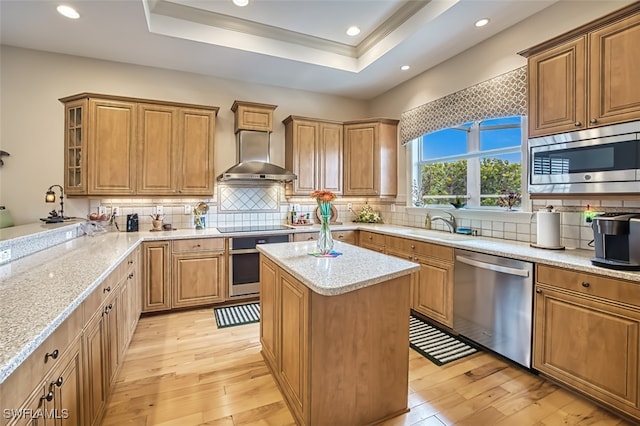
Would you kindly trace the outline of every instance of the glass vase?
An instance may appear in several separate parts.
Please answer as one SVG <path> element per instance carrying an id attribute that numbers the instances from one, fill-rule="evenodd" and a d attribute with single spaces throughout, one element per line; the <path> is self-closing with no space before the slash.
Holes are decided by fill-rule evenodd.
<path id="1" fill-rule="evenodd" d="M 321 225 L 317 241 L 317 251 L 324 255 L 328 254 L 332 251 L 334 243 L 329 225 L 330 219 L 330 215 L 321 215 Z"/>

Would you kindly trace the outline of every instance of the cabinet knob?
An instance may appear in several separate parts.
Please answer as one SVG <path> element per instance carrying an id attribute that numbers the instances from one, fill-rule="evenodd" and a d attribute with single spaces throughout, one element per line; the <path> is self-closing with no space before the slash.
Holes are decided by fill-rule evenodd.
<path id="1" fill-rule="evenodd" d="M 132 279 L 134 277 L 134 273 L 133 272 L 128 275 L 128 279 Z"/>
<path id="2" fill-rule="evenodd" d="M 336 237 L 339 239 L 343 239 L 345 237 L 341 234 L 340 234 Z"/>
<path id="3" fill-rule="evenodd" d="M 201 246 L 201 244 L 196 244 L 196 247 L 200 248 Z"/>
<path id="4" fill-rule="evenodd" d="M 574 125 L 576 127 L 581 127 L 582 125 L 582 123 L 580 122 L 575 122 Z"/>
<path id="5" fill-rule="evenodd" d="M 130 265 L 134 263 L 133 260 L 129 260 L 128 263 Z"/>
<path id="6" fill-rule="evenodd" d="M 367 237 L 370 239 L 372 239 L 372 236 L 370 235 Z"/>
<path id="7" fill-rule="evenodd" d="M 414 258 L 410 255 L 408 255 L 408 259 L 411 260 Z"/>
<path id="8" fill-rule="evenodd" d="M 586 288 L 590 287 L 590 283 L 589 282 L 583 281 L 581 284 L 582 286 Z"/>
<path id="9" fill-rule="evenodd" d="M 412 244 L 411 247 L 411 249 L 415 249 L 415 245 Z"/>
<path id="10" fill-rule="evenodd" d="M 47 394 L 42 397 L 41 396 L 41 400 L 52 401 L 54 397 L 54 393 L 53 391 L 49 391 Z"/>
<path id="11" fill-rule="evenodd" d="M 111 287 L 109 286 L 107 286 L 107 287 L 103 289 L 103 293 L 109 293 L 111 291 Z"/>
<path id="12" fill-rule="evenodd" d="M 542 290 L 538 288 L 534 291 L 538 294 L 542 294 Z"/>
<path id="13" fill-rule="evenodd" d="M 51 386 L 54 386 L 61 387 L 63 383 L 63 378 L 61 375 L 55 382 L 51 382 Z"/>
<path id="14" fill-rule="evenodd" d="M 599 121 L 597 119 L 593 118 L 591 120 L 590 118 L 590 122 L 591 124 L 595 124 Z"/>
<path id="15" fill-rule="evenodd" d="M 309 236 L 307 240 L 312 240 L 315 238 L 313 236 Z"/>
<path id="16" fill-rule="evenodd" d="M 55 360 L 59 355 L 59 351 L 57 348 L 50 353 L 46 353 L 45 356 L 45 362 L 49 359 L 47 358 L 51 358 Z"/>

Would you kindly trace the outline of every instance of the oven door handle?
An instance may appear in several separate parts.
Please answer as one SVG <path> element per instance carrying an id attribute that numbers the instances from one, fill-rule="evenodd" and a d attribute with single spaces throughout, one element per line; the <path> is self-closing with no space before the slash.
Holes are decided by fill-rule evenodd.
<path id="1" fill-rule="evenodd" d="M 245 254 L 256 253 L 260 252 L 256 249 L 240 249 L 236 250 L 230 250 L 229 253 L 230 255 Z"/>
<path id="2" fill-rule="evenodd" d="M 480 268 L 502 273 L 524 277 L 529 277 L 529 271 L 524 269 L 513 268 L 479 261 L 466 257 L 460 255 L 456 255 L 456 260 L 463 263 Z"/>

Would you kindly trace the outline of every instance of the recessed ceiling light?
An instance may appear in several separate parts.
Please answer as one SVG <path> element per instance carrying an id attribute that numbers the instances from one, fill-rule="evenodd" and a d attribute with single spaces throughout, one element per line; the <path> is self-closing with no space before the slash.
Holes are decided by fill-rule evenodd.
<path id="1" fill-rule="evenodd" d="M 346 34 L 350 36 L 354 36 L 358 35 L 361 31 L 359 27 L 355 26 L 351 26 L 346 30 Z"/>
<path id="2" fill-rule="evenodd" d="M 56 10 L 62 15 L 68 18 L 73 19 L 77 19 L 81 16 L 80 15 L 75 9 L 69 6 L 65 5 L 59 5 Z"/>
<path id="3" fill-rule="evenodd" d="M 403 71 L 409 70 L 410 68 L 410 66 L 408 65 L 404 65 L 399 68 Z"/>
<path id="4" fill-rule="evenodd" d="M 249 0 L 232 0 L 235 5 L 241 7 L 247 6 L 249 2 Z"/>
<path id="5" fill-rule="evenodd" d="M 489 19 L 487 18 L 483 18 L 477 21 L 476 21 L 474 25 L 477 27 L 482 27 L 488 24 L 489 23 Z"/>

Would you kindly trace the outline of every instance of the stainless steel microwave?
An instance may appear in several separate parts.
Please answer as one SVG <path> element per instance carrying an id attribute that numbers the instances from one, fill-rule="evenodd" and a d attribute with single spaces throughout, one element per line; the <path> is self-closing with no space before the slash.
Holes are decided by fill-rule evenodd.
<path id="1" fill-rule="evenodd" d="M 528 189 L 529 193 L 640 193 L 640 121 L 636 121 L 550 136 L 528 139 L 529 165 L 529 178 Z"/>

